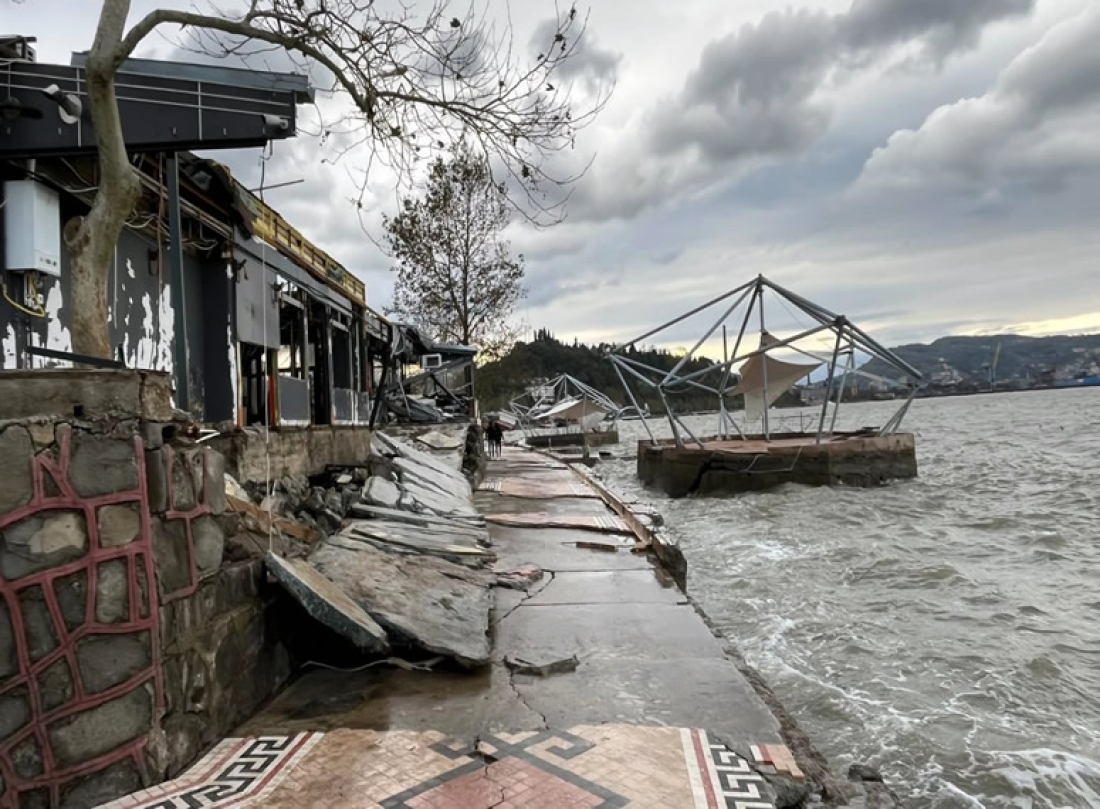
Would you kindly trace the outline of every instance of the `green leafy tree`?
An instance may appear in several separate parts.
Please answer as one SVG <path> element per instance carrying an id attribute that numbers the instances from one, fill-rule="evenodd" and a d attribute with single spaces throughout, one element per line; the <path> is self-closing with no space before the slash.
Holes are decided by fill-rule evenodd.
<path id="1" fill-rule="evenodd" d="M 513 213 L 504 188 L 493 180 L 488 161 L 461 142 L 451 160 L 437 159 L 431 164 L 423 196 L 403 198 L 399 215 L 384 218 L 385 244 L 396 262 L 396 279 L 391 313 L 428 329 L 438 339 L 479 346 L 484 357 L 496 357 L 511 347 L 519 332 L 509 321 L 523 295 L 524 260 L 522 254 L 513 256 L 503 234 Z"/>

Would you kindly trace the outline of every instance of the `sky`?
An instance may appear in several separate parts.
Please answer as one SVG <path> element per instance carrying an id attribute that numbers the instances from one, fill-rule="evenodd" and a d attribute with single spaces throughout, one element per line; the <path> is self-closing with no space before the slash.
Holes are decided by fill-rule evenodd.
<path id="1" fill-rule="evenodd" d="M 760 274 L 857 322 L 887 345 L 927 341 L 949 334 L 1100 332 L 1100 47 L 1100 0 L 677 0 L 599 0 L 587 9 L 588 27 L 570 77 L 581 102 L 595 86 L 615 87 L 606 107 L 564 159 L 590 168 L 572 188 L 566 221 L 547 230 L 516 223 L 508 232 L 513 249 L 526 257 L 528 295 L 516 315 L 530 328 L 548 328 L 561 339 L 616 342 L 634 336 Z M 363 158 L 353 152 L 336 161 L 330 145 L 303 134 L 275 145 L 264 174 L 268 183 L 305 179 L 265 196 L 288 220 L 366 282 L 371 306 L 382 309 L 390 299 L 391 263 L 376 244 L 382 214 L 395 212 L 399 190 L 383 169 L 372 172 L 361 209 L 355 203 Z M 0 30 L 38 36 L 39 60 L 67 62 L 69 53 L 90 46 L 98 4 L 71 0 L 0 0 Z M 474 0 L 524 42 L 555 12 L 551 0 Z M 250 149 L 222 157 L 247 184 L 259 184 L 260 153 Z M 138 55 L 181 58 L 169 32 L 147 39 Z M 187 2 L 134 0 L 132 19 L 154 7 L 191 5 Z M 662 337 L 670 346 L 692 341 L 691 327 Z"/>

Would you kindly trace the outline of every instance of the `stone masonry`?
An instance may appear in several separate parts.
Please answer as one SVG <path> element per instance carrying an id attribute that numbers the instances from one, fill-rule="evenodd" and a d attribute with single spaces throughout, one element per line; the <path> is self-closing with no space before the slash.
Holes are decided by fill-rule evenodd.
<path id="1" fill-rule="evenodd" d="M 227 562 L 224 553 L 227 526 L 223 458 L 212 450 L 174 436 L 164 375 L 127 372 L 53 372 L 45 372 L 31 384 L 47 411 L 34 415 L 26 397 L 3 395 L 10 378 L 0 382 L 0 420 L 0 450 L 0 807 L 88 807 L 173 776 L 273 692 L 290 673 L 286 653 L 270 636 L 265 618 L 269 604 L 261 561 Z"/>

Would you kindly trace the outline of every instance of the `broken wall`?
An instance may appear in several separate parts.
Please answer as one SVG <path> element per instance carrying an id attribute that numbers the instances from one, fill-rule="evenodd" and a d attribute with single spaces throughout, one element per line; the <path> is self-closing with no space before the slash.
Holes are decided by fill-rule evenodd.
<path id="1" fill-rule="evenodd" d="M 270 596 L 259 561 L 229 561 L 225 551 L 226 532 L 233 530 L 234 516 L 225 514 L 224 463 L 216 452 L 174 437 L 167 375 L 112 371 L 51 371 L 0 376 L 0 655 L 0 806 L 91 806 L 178 773 L 213 740 L 222 736 L 283 684 L 290 671 L 286 652 L 270 634 Z M 24 411 L 31 403 L 13 392 L 20 387 L 38 391 L 41 412 L 29 417 Z"/>

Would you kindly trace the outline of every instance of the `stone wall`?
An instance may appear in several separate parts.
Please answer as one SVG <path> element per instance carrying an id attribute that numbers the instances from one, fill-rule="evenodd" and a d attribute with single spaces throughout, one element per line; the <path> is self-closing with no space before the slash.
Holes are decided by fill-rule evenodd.
<path id="1" fill-rule="evenodd" d="M 222 434 L 211 441 L 210 445 L 225 457 L 228 471 L 240 482 L 258 482 L 290 476 L 313 476 L 322 473 L 328 465 L 347 466 L 360 466 L 369 455 L 371 431 L 364 427 L 332 427 L 314 426 L 307 428 L 289 428 L 269 431 L 266 436 L 263 431 L 251 429 Z"/>
<path id="2" fill-rule="evenodd" d="M 78 392 L 88 379 L 77 371 L 68 390 L 64 372 L 49 372 L 50 382 L 35 381 L 45 402 L 58 403 L 51 416 L 0 421 L 0 713 L 0 806 L 89 807 L 175 774 L 216 737 L 224 734 L 272 693 L 290 673 L 285 651 L 271 638 L 265 616 L 269 607 L 261 562 L 225 558 L 226 529 L 233 530 L 234 515 L 225 515 L 224 462 L 209 448 L 164 440 L 175 435 L 175 425 L 142 417 L 165 412 L 146 403 L 160 401 L 168 383 L 162 375 L 143 375 L 142 385 L 120 384 L 122 388 L 147 391 L 135 398 L 103 396 L 103 389 Z M 0 399 L 0 420 L 13 401 Z"/>

